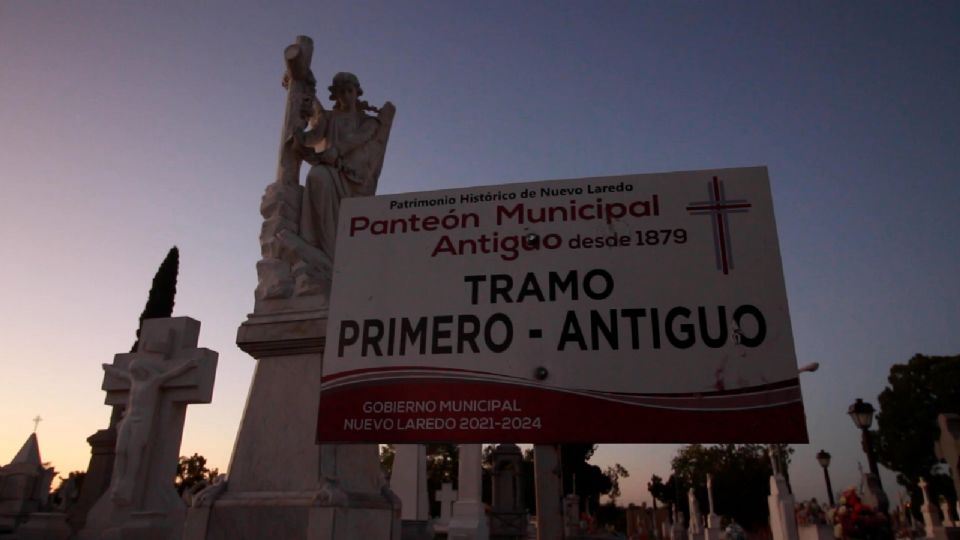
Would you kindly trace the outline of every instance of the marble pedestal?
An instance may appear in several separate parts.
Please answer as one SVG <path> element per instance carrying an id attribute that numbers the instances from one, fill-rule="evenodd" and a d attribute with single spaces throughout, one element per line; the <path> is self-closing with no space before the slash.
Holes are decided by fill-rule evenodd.
<path id="1" fill-rule="evenodd" d="M 768 496 L 769 520 L 773 540 L 798 540 L 798 532 L 795 514 L 795 500 L 789 492 L 784 477 L 778 474 L 770 477 L 770 495 Z"/>
<path id="2" fill-rule="evenodd" d="M 91 457 L 77 502 L 67 510 L 67 522 L 73 531 L 79 531 L 85 526 L 87 514 L 94 505 L 107 490 L 110 484 L 115 456 L 116 434 L 116 427 L 112 425 L 106 429 L 100 430 L 86 439 L 91 448 Z"/>
<path id="3" fill-rule="evenodd" d="M 489 525 L 484 506 L 481 500 L 482 491 L 481 460 L 481 444 L 460 444 L 459 449 L 458 499 L 453 506 L 453 514 L 449 524 L 447 536 L 449 540 L 490 540 Z"/>
<path id="4" fill-rule="evenodd" d="M 534 454 L 535 481 L 537 514 L 537 540 L 562 540 L 564 536 L 564 519 L 562 487 L 559 447 L 552 445 L 534 445 Z"/>
<path id="5" fill-rule="evenodd" d="M 30 514 L 29 520 L 19 527 L 16 534 L 18 540 L 68 540 L 72 533 L 67 521 L 67 514 L 56 512 L 37 512 Z"/>
<path id="6" fill-rule="evenodd" d="M 387 487 L 380 469 L 377 445 L 317 445 L 315 440 L 321 377 L 321 367 L 327 321 L 325 312 L 304 310 L 252 316 L 238 330 L 237 345 L 256 359 L 257 364 L 231 460 L 226 487 L 221 494 L 206 506 L 193 506 L 188 513 L 183 540 L 258 540 L 266 538 L 282 538 L 286 540 L 345 540 L 362 538 L 396 540 L 400 538 L 400 501 Z"/>

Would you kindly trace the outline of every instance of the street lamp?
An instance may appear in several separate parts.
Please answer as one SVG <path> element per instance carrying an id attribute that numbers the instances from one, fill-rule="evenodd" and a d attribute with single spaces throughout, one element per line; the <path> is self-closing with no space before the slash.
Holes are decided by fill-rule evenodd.
<path id="1" fill-rule="evenodd" d="M 816 455 L 817 460 L 823 469 L 826 486 L 828 494 L 829 503 L 831 507 L 835 506 L 834 498 L 830 479 L 828 469 L 831 459 L 831 454 L 822 449 Z"/>
<path id="2" fill-rule="evenodd" d="M 858 397 L 855 402 L 848 408 L 848 413 L 854 423 L 862 431 L 862 446 L 867 455 L 870 471 L 875 477 L 882 490 L 882 485 L 878 468 L 875 452 L 873 447 L 872 438 L 869 432 L 872 423 L 875 410 L 871 404 L 864 402 Z"/>

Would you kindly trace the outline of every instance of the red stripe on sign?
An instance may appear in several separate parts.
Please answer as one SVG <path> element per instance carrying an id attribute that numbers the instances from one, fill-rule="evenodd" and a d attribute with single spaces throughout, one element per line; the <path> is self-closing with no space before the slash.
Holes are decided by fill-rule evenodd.
<path id="1" fill-rule="evenodd" d="M 372 373 L 381 373 L 413 370 L 424 371 L 450 372 L 461 373 L 468 373 L 484 375 L 497 375 L 490 372 L 457 368 L 434 367 L 407 365 L 397 365 L 399 366 L 378 367 L 358 369 L 340 372 L 322 377 L 322 383 L 326 383 L 343 378 Z"/>
<path id="2" fill-rule="evenodd" d="M 432 380 L 399 383 L 372 383 L 343 386 L 324 391 L 320 399 L 317 442 L 417 443 L 430 442 L 476 443 L 483 442 L 564 443 L 569 442 L 627 443 L 806 443 L 807 437 L 803 408 L 799 398 L 784 401 L 782 393 L 773 392 L 766 398 L 760 397 L 751 406 L 737 409 L 714 409 L 706 398 L 701 408 L 674 408 L 619 402 L 588 395 L 576 394 L 545 388 L 470 381 Z"/>

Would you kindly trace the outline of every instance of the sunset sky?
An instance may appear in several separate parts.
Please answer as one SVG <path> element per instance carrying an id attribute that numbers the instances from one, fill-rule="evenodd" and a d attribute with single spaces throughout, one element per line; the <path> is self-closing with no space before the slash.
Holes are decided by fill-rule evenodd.
<path id="1" fill-rule="evenodd" d="M 9 462 L 33 428 L 32 417 L 42 415 L 38 433 L 43 458 L 63 473 L 86 468 L 90 450 L 84 438 L 107 425 L 100 365 L 129 350 L 154 272 L 171 245 L 180 246 L 181 264 L 175 313 L 202 321 L 200 345 L 221 353 L 213 403 L 189 407 L 181 454 L 199 453 L 225 471 L 255 362 L 234 345 L 237 327 L 252 309 L 259 247 L 259 199 L 275 172 L 283 106 L 283 49 L 302 33 L 315 39 L 313 69 L 323 88 L 337 70 L 357 73 L 370 103 L 394 102 L 397 113 L 380 182 L 381 194 L 562 178 L 762 165 L 769 168 L 798 362 L 820 362 L 820 371 L 801 377 L 811 444 L 798 445 L 790 475 L 798 498 L 826 497 L 815 453 L 823 447 L 834 455 L 831 473 L 836 489 L 857 483 L 857 463 L 867 464 L 846 409 L 857 396 L 876 404 L 890 366 L 916 354 L 960 354 L 960 175 L 960 3 L 952 2 L 376 2 L 79 2 L 9 1 L 0 3 L 0 206 L 2 389 L 0 393 L 0 463 Z M 623 502 L 647 501 L 650 474 L 666 477 L 676 446 L 602 445 L 593 460 L 602 466 L 619 461 L 632 475 L 623 482 Z M 890 474 L 883 481 L 894 502 L 899 490 Z"/>

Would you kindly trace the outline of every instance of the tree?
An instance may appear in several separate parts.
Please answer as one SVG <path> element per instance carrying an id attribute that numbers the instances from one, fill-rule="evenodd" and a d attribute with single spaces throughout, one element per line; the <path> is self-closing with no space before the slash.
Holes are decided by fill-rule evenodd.
<path id="1" fill-rule="evenodd" d="M 219 472 L 216 468 L 211 470 L 206 467 L 207 459 L 201 455 L 196 453 L 189 457 L 181 456 L 179 460 L 175 482 L 176 487 L 178 494 L 182 494 L 193 487 L 204 483 L 209 484 L 218 476 Z"/>
<path id="2" fill-rule="evenodd" d="M 564 495 L 574 493 L 579 496 L 581 511 L 595 512 L 600 506 L 600 496 L 611 492 L 614 486 L 613 479 L 607 476 L 600 467 L 587 463 L 596 451 L 597 445 L 590 443 L 581 443 L 577 444 L 561 444 L 561 465 L 563 476 Z"/>
<path id="3" fill-rule="evenodd" d="M 145 307 L 139 318 L 136 334 L 136 339 L 130 351 L 135 352 L 139 343 L 140 328 L 145 319 L 171 317 L 174 308 L 179 262 L 179 251 L 175 245 L 168 252 L 155 274 Z"/>
<path id="4" fill-rule="evenodd" d="M 879 396 L 880 411 L 877 417 L 878 430 L 875 434 L 878 461 L 888 468 L 897 472 L 897 481 L 910 491 L 914 510 L 921 507 L 922 493 L 917 485 L 920 477 L 926 477 L 930 486 L 931 495 L 935 501 L 941 495 L 951 498 L 956 496 L 949 477 L 939 473 L 933 445 L 940 435 L 936 422 L 937 415 L 943 413 L 960 413 L 960 356 L 928 356 L 917 354 L 905 364 L 896 364 L 891 367 L 887 386 Z"/>
<path id="5" fill-rule="evenodd" d="M 706 446 L 695 444 L 681 448 L 672 461 L 672 473 L 667 482 L 654 474 L 647 488 L 656 499 L 666 504 L 672 504 L 681 512 L 689 516 L 687 493 L 690 487 L 694 488 L 695 497 L 702 511 L 708 510 L 708 500 L 706 488 L 706 474 L 713 475 L 713 491 L 716 513 L 732 517 L 745 528 L 752 530 L 766 525 L 768 516 L 767 495 L 772 469 L 767 449 L 764 445 L 726 445 Z M 779 448 L 783 460 L 788 462 L 792 450 L 784 445 Z"/>
<path id="6" fill-rule="evenodd" d="M 67 478 L 59 476 L 61 481 L 57 488 L 52 491 L 49 498 L 50 506 L 55 509 L 64 509 L 74 504 L 79 496 L 87 472 L 78 470 L 69 473 Z"/>
<path id="7" fill-rule="evenodd" d="M 660 501 L 666 504 L 670 504 L 673 499 L 673 491 L 665 484 L 660 476 L 653 474 L 647 485 L 647 488 L 653 499 L 654 507 L 656 509 L 656 501 Z"/>
<path id="8" fill-rule="evenodd" d="M 629 473 L 620 463 L 616 463 L 612 466 L 608 466 L 604 473 L 610 480 L 612 485 L 611 489 L 607 494 L 612 504 L 616 506 L 616 499 L 620 497 L 621 493 L 619 481 L 622 478 L 629 478 Z"/>

